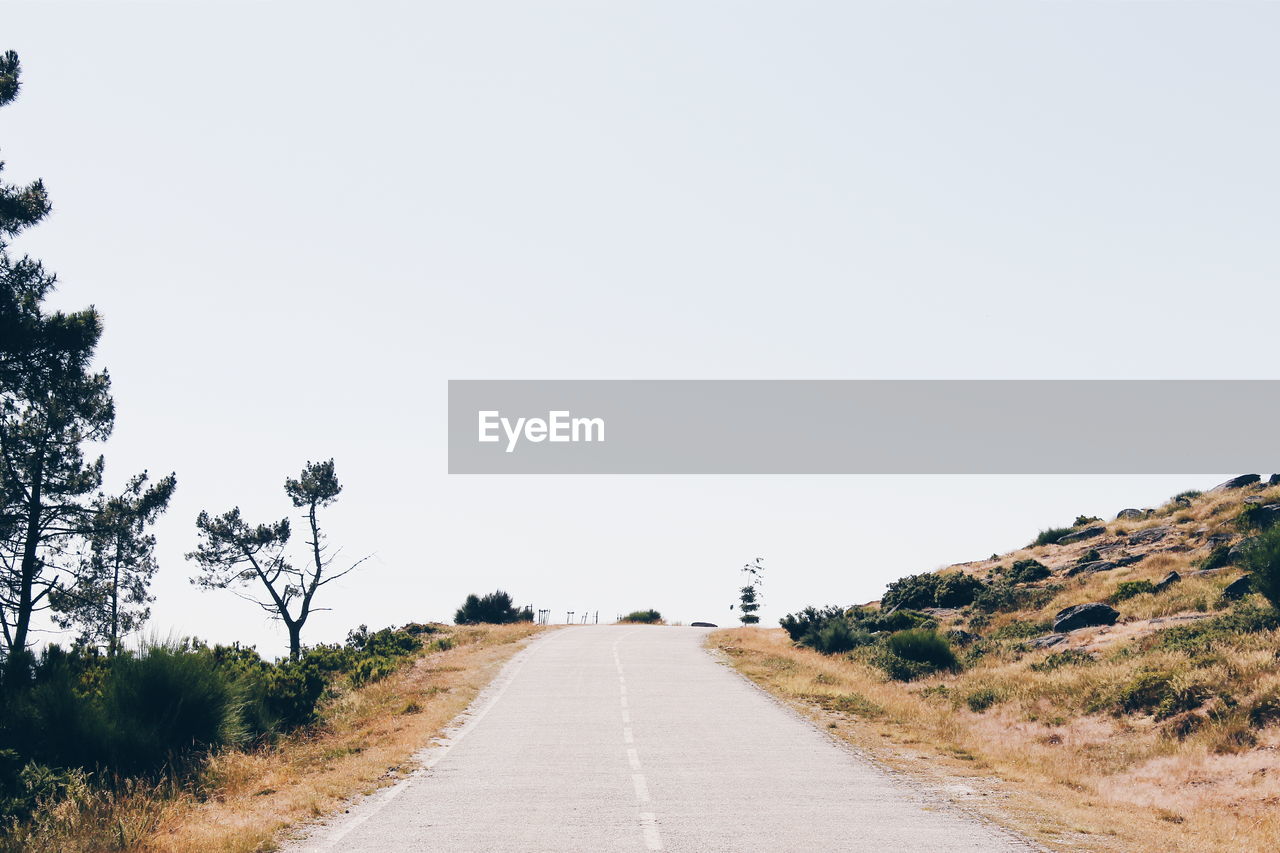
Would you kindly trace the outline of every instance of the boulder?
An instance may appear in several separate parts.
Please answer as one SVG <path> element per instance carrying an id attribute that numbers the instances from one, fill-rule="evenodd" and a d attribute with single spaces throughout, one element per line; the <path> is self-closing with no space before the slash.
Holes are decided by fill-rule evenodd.
<path id="1" fill-rule="evenodd" d="M 1170 571 L 1162 580 L 1155 585 L 1154 592 L 1158 593 L 1164 591 L 1174 584 L 1179 582 L 1182 578 L 1177 571 Z"/>
<path id="2" fill-rule="evenodd" d="M 1136 563 L 1146 558 L 1147 554 L 1137 554 L 1133 555 L 1128 555 L 1118 558 L 1113 561 L 1116 568 L 1128 566 Z"/>
<path id="3" fill-rule="evenodd" d="M 1270 504 L 1261 507 L 1257 512 L 1255 519 L 1258 525 L 1262 529 L 1267 529 L 1279 522 L 1280 522 L 1280 504 Z"/>
<path id="4" fill-rule="evenodd" d="M 1253 591 L 1250 576 L 1246 574 L 1229 584 L 1223 591 L 1223 597 L 1232 600 L 1241 598 Z"/>
<path id="5" fill-rule="evenodd" d="M 1056 615 L 1053 627 L 1055 633 L 1064 633 L 1087 627 L 1114 624 L 1119 616 L 1119 612 L 1110 606 L 1100 602 L 1093 602 L 1078 605 L 1064 609 Z"/>
<path id="6" fill-rule="evenodd" d="M 1267 484 L 1270 488 L 1279 485 L 1280 485 L 1280 473 L 1273 473 L 1268 480 Z"/>
<path id="7" fill-rule="evenodd" d="M 1239 559 L 1252 544 L 1257 537 L 1250 536 L 1244 538 L 1229 548 L 1227 556 L 1232 561 Z"/>
<path id="8" fill-rule="evenodd" d="M 1147 514 L 1143 510 L 1135 508 L 1127 508 L 1121 510 L 1116 517 L 1117 520 L 1131 520 L 1144 518 Z"/>
<path id="9" fill-rule="evenodd" d="M 691 623 L 691 627 L 708 627 L 712 628 L 719 627 L 714 623 L 700 621 L 696 621 Z"/>
<path id="10" fill-rule="evenodd" d="M 1091 525 L 1072 532 L 1058 540 L 1058 544 L 1063 545 L 1070 544 L 1101 535 L 1106 532 L 1106 527 L 1099 525 Z"/>
<path id="11" fill-rule="evenodd" d="M 1235 477 L 1216 486 L 1209 491 L 1215 492 L 1219 492 L 1242 488 L 1257 483 L 1261 481 L 1261 476 L 1257 474 L 1246 474 Z"/>
<path id="12" fill-rule="evenodd" d="M 1266 498 L 1261 495 L 1250 495 L 1243 499 L 1243 504 L 1256 505 L 1266 504 Z"/>
<path id="13" fill-rule="evenodd" d="M 1028 646 L 1032 648 L 1046 648 L 1054 646 L 1064 642 L 1068 637 L 1062 633 L 1052 633 L 1029 641 Z"/>
<path id="14" fill-rule="evenodd" d="M 1076 565 L 1068 569 L 1064 576 L 1071 577 L 1078 575 L 1111 570 L 1116 568 L 1116 563 L 1110 561 L 1098 560 Z"/>
<path id="15" fill-rule="evenodd" d="M 1148 544 L 1160 541 L 1166 537 L 1172 532 L 1172 528 L 1168 526 L 1156 527 L 1136 532 L 1129 536 L 1128 543 L 1131 545 Z"/>

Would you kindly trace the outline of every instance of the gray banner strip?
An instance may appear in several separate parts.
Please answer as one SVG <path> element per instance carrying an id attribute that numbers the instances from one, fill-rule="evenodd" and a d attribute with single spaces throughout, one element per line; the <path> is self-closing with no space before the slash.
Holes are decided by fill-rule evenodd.
<path id="1" fill-rule="evenodd" d="M 728 381 L 724 380 L 450 380 L 449 385 L 449 473 L 454 474 L 764 475 L 779 474 L 1206 474 L 1279 467 L 1276 430 L 1280 420 L 1280 380 L 1077 381 L 969 380 Z"/>

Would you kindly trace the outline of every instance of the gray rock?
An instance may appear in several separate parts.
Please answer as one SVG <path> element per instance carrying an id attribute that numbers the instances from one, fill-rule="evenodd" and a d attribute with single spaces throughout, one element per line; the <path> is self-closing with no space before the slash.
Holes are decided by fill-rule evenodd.
<path id="1" fill-rule="evenodd" d="M 719 627 L 714 623 L 699 621 L 694 622 L 690 623 L 691 627 L 710 627 L 712 628 Z"/>
<path id="2" fill-rule="evenodd" d="M 1280 485 L 1280 473 L 1273 473 L 1268 480 L 1267 484 L 1270 488 L 1279 485 Z"/>
<path id="3" fill-rule="evenodd" d="M 1071 577 L 1078 575 L 1111 570 L 1117 567 L 1115 562 L 1099 560 L 1073 566 L 1068 569 L 1064 576 Z"/>
<path id="4" fill-rule="evenodd" d="M 1110 606 L 1100 602 L 1093 602 L 1079 605 L 1062 610 L 1056 615 L 1053 628 L 1056 633 L 1064 633 L 1087 627 L 1114 624 L 1119 616 L 1119 612 Z"/>
<path id="5" fill-rule="evenodd" d="M 1116 515 L 1117 520 L 1128 520 L 1141 519 L 1146 516 L 1146 511 L 1135 508 L 1127 508 L 1122 510 Z"/>
<path id="6" fill-rule="evenodd" d="M 1197 570 L 1189 573 L 1189 577 L 1206 577 L 1218 575 L 1229 567 L 1220 567 L 1220 568 Z"/>
<path id="7" fill-rule="evenodd" d="M 1251 536 L 1242 539 L 1228 549 L 1228 558 L 1234 561 L 1242 557 L 1244 553 L 1251 545 L 1257 537 Z"/>
<path id="8" fill-rule="evenodd" d="M 1166 537 L 1172 532 L 1172 528 L 1167 526 L 1161 526 L 1139 531 L 1130 535 L 1128 541 L 1130 545 L 1148 544 L 1160 541 Z"/>
<path id="9" fill-rule="evenodd" d="M 1226 491 L 1240 488 L 1257 483 L 1261 481 L 1261 476 L 1257 474 L 1246 474 L 1235 477 L 1216 486 L 1209 491 L 1217 492 Z"/>
<path id="10" fill-rule="evenodd" d="M 1131 565 L 1141 561 L 1147 557 L 1147 554 L 1137 554 L 1135 555 L 1128 555 L 1114 560 L 1115 567 L 1119 568 Z"/>
<path id="11" fill-rule="evenodd" d="M 1180 581 L 1181 577 L 1177 571 L 1170 571 L 1162 580 L 1155 585 L 1154 591 L 1158 593 L 1162 592 Z"/>
<path id="12" fill-rule="evenodd" d="M 1063 545 L 1070 544 L 1101 535 L 1106 532 L 1106 527 L 1099 525 L 1093 525 L 1074 531 L 1060 539 L 1058 543 Z"/>
<path id="13" fill-rule="evenodd" d="M 1243 504 L 1260 505 L 1266 503 L 1266 499 L 1261 495 L 1250 495 L 1243 499 Z"/>
<path id="14" fill-rule="evenodd" d="M 1280 521 L 1280 504 L 1270 504 L 1261 507 L 1257 512 L 1255 519 L 1261 529 L 1267 529 Z"/>
<path id="15" fill-rule="evenodd" d="M 1216 533 L 1210 535 L 1207 540 L 1207 543 L 1211 546 L 1223 545 L 1231 541 L 1232 535 L 1228 533 Z"/>
<path id="16" fill-rule="evenodd" d="M 1053 633 L 1031 640 L 1027 645 L 1032 648 L 1046 648 L 1054 646 L 1064 642 L 1068 637 L 1062 633 Z"/>
<path id="17" fill-rule="evenodd" d="M 1246 574 L 1225 587 L 1223 591 L 1223 596 L 1228 599 L 1232 600 L 1241 598 L 1253 591 L 1250 575 Z"/>

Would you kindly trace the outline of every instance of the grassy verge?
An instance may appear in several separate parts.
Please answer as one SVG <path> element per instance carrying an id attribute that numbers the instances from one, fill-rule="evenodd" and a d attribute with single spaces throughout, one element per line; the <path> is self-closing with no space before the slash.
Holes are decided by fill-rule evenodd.
<path id="1" fill-rule="evenodd" d="M 227 750 L 209 757 L 196 782 L 133 782 L 112 787 L 83 782 L 72 786 L 34 822 L 0 842 L 0 851 L 54 850 L 71 853 L 121 850 L 172 853 L 239 853 L 274 849 L 285 828 L 336 810 L 351 795 L 371 792 L 402 777 L 411 767 L 412 756 L 457 716 L 529 637 L 541 630 L 529 623 L 450 628 L 432 637 L 434 642 L 393 674 L 366 686 L 345 690 L 325 705 L 319 723 L 285 736 L 272 745 L 249 751 Z"/>
<path id="2" fill-rule="evenodd" d="M 1153 850 L 1217 853 L 1273 849 L 1280 830 L 1280 771 L 1276 770 L 1280 733 L 1273 725 L 1240 737 L 1226 721 L 1191 732 L 1171 732 L 1169 719 L 1082 709 L 1064 713 L 1062 709 L 1132 680 L 1131 667 L 1150 666 L 1151 661 L 1129 663 L 1122 656 L 1079 667 L 1069 660 L 1046 664 L 1052 652 L 991 656 L 991 660 L 959 674 L 944 673 L 910 682 L 891 681 L 878 669 L 848 655 L 827 655 L 793 645 L 782 630 L 738 629 L 715 632 L 709 639 L 743 675 L 879 760 L 943 790 L 960 791 L 965 805 L 1056 850 L 1122 851 Z M 1224 649 L 1218 665 L 1250 670 L 1230 673 L 1236 681 L 1246 678 L 1259 690 L 1269 690 L 1277 679 L 1274 652 L 1280 632 L 1267 631 L 1241 641 L 1251 648 Z"/>

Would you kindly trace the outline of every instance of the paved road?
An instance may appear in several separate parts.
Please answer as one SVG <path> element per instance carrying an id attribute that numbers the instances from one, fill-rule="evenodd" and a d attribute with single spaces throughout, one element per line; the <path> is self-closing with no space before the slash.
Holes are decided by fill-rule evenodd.
<path id="1" fill-rule="evenodd" d="M 766 851 L 997 851 L 1034 849 L 923 794 L 859 759 L 722 665 L 701 647 L 706 630 L 674 627 L 590 626 L 568 628 L 545 635 L 514 659 L 480 699 L 452 741 L 424 755 L 430 768 L 358 805 L 351 813 L 294 848 L 301 853 L 368 851 L 372 853 L 494 851 L 689 851 L 695 853 Z"/>

